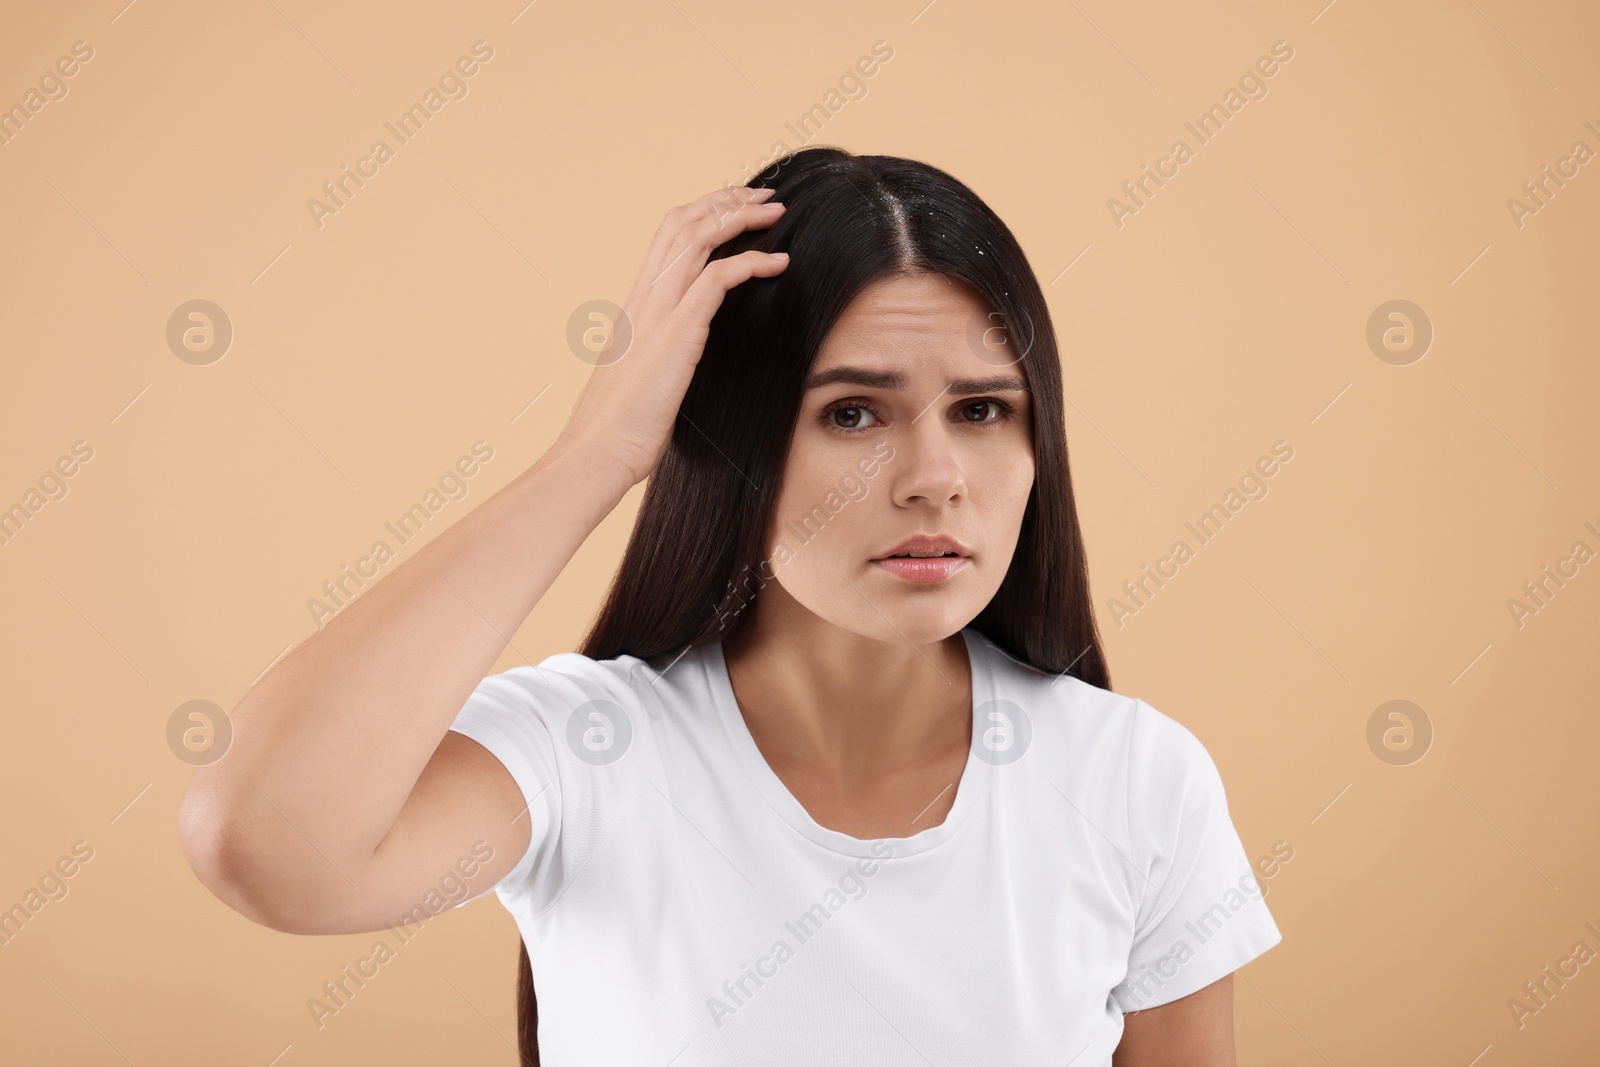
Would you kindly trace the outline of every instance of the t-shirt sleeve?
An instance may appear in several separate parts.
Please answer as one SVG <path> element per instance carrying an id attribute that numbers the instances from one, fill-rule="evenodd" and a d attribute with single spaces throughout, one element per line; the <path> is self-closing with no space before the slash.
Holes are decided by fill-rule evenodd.
<path id="1" fill-rule="evenodd" d="M 1111 992 L 1122 1012 L 1142 1010 L 1174 1001 L 1215 982 L 1276 945 L 1282 939 L 1230 816 L 1221 775 L 1205 747 L 1185 726 L 1137 700 L 1129 748 L 1128 790 L 1129 846 L 1139 898 L 1126 976 Z"/>
<path id="2" fill-rule="evenodd" d="M 480 680 L 449 728 L 481 744 L 505 767 L 519 786 L 526 806 L 517 818 L 529 820 L 531 842 L 517 864 L 492 886 L 479 887 L 474 899 L 494 890 L 506 906 L 539 912 L 559 895 L 569 872 L 579 869 L 601 840 L 606 814 L 611 811 L 615 764 L 627 751 L 638 719 L 628 682 L 631 676 L 614 661 L 596 661 L 574 653 L 559 653 L 534 666 L 520 666 Z"/>

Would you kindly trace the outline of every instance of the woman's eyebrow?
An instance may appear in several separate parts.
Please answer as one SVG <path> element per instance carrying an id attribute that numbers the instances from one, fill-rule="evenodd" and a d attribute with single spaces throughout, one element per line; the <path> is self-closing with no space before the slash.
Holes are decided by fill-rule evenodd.
<path id="1" fill-rule="evenodd" d="M 899 372 L 874 371 L 856 367 L 842 366 L 811 375 L 805 386 L 809 390 L 837 383 L 855 384 L 865 388 L 888 389 L 901 389 L 907 386 L 907 378 Z M 954 395 L 968 395 L 987 392 L 1028 391 L 1025 380 L 1011 375 L 1001 375 L 981 378 L 963 378 L 950 381 L 945 390 Z"/>

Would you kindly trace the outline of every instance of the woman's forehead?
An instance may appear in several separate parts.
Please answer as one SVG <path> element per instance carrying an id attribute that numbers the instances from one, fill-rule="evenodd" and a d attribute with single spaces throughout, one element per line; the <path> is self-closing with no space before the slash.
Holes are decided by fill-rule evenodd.
<path id="1" fill-rule="evenodd" d="M 861 290 L 840 316 L 838 326 L 853 327 L 887 324 L 906 329 L 926 328 L 930 316 L 964 317 L 976 310 L 987 310 L 987 305 L 981 295 L 967 283 L 944 275 L 923 272 L 909 275 L 893 275 L 878 279 Z"/>
<path id="2" fill-rule="evenodd" d="M 908 299 L 900 294 L 856 301 L 837 322 L 818 351 L 807 387 L 816 388 L 820 377 L 846 381 L 835 372 L 852 369 L 901 380 L 858 383 L 883 388 L 902 388 L 913 380 L 992 377 L 1002 370 L 1025 381 L 1027 377 L 1022 361 L 1011 361 L 1004 349 L 996 347 L 998 317 L 975 293 L 959 294 L 945 299 Z"/>
<path id="3" fill-rule="evenodd" d="M 988 327 L 992 311 L 982 297 L 966 283 L 940 275 L 926 273 L 882 279 L 863 289 L 840 316 L 819 349 L 813 370 L 823 371 L 846 365 L 912 374 L 920 368 L 957 374 L 970 372 L 963 365 L 977 362 L 993 368 L 993 361 L 981 358 L 974 350 L 974 339 Z"/>

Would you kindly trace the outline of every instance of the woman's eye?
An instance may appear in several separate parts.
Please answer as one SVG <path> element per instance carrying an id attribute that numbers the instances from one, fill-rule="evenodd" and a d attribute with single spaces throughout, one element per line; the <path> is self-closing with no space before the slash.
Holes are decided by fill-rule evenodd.
<path id="1" fill-rule="evenodd" d="M 998 402 L 993 400 L 980 400 L 963 405 L 959 410 L 961 418 L 965 421 L 976 423 L 995 421 L 1003 413 Z"/>
<path id="2" fill-rule="evenodd" d="M 866 428 L 875 417 L 866 407 L 851 405 L 845 405 L 831 409 L 828 416 L 830 423 L 838 428 L 851 430 Z"/>

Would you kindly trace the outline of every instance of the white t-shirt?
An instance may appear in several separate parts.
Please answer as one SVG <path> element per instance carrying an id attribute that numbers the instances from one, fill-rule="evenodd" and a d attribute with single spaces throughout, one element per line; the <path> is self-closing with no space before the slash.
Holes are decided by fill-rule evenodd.
<path id="1" fill-rule="evenodd" d="M 483 679 L 451 727 L 481 743 L 507 767 L 526 796 L 533 833 L 529 850 L 494 890 L 516 919 L 530 956 L 539 1008 L 539 1041 L 543 1067 L 610 1065 L 1035 1064 L 1109 1066 L 1127 1012 L 1168 1003 L 1225 976 L 1281 940 L 1233 824 L 1216 764 L 1190 730 L 1141 701 L 1026 666 L 971 628 L 963 631 L 972 664 L 973 742 L 950 811 L 942 823 L 905 837 L 863 841 L 816 824 L 762 757 L 735 702 L 720 644 L 701 645 L 678 658 L 594 660 L 569 652 Z"/>

